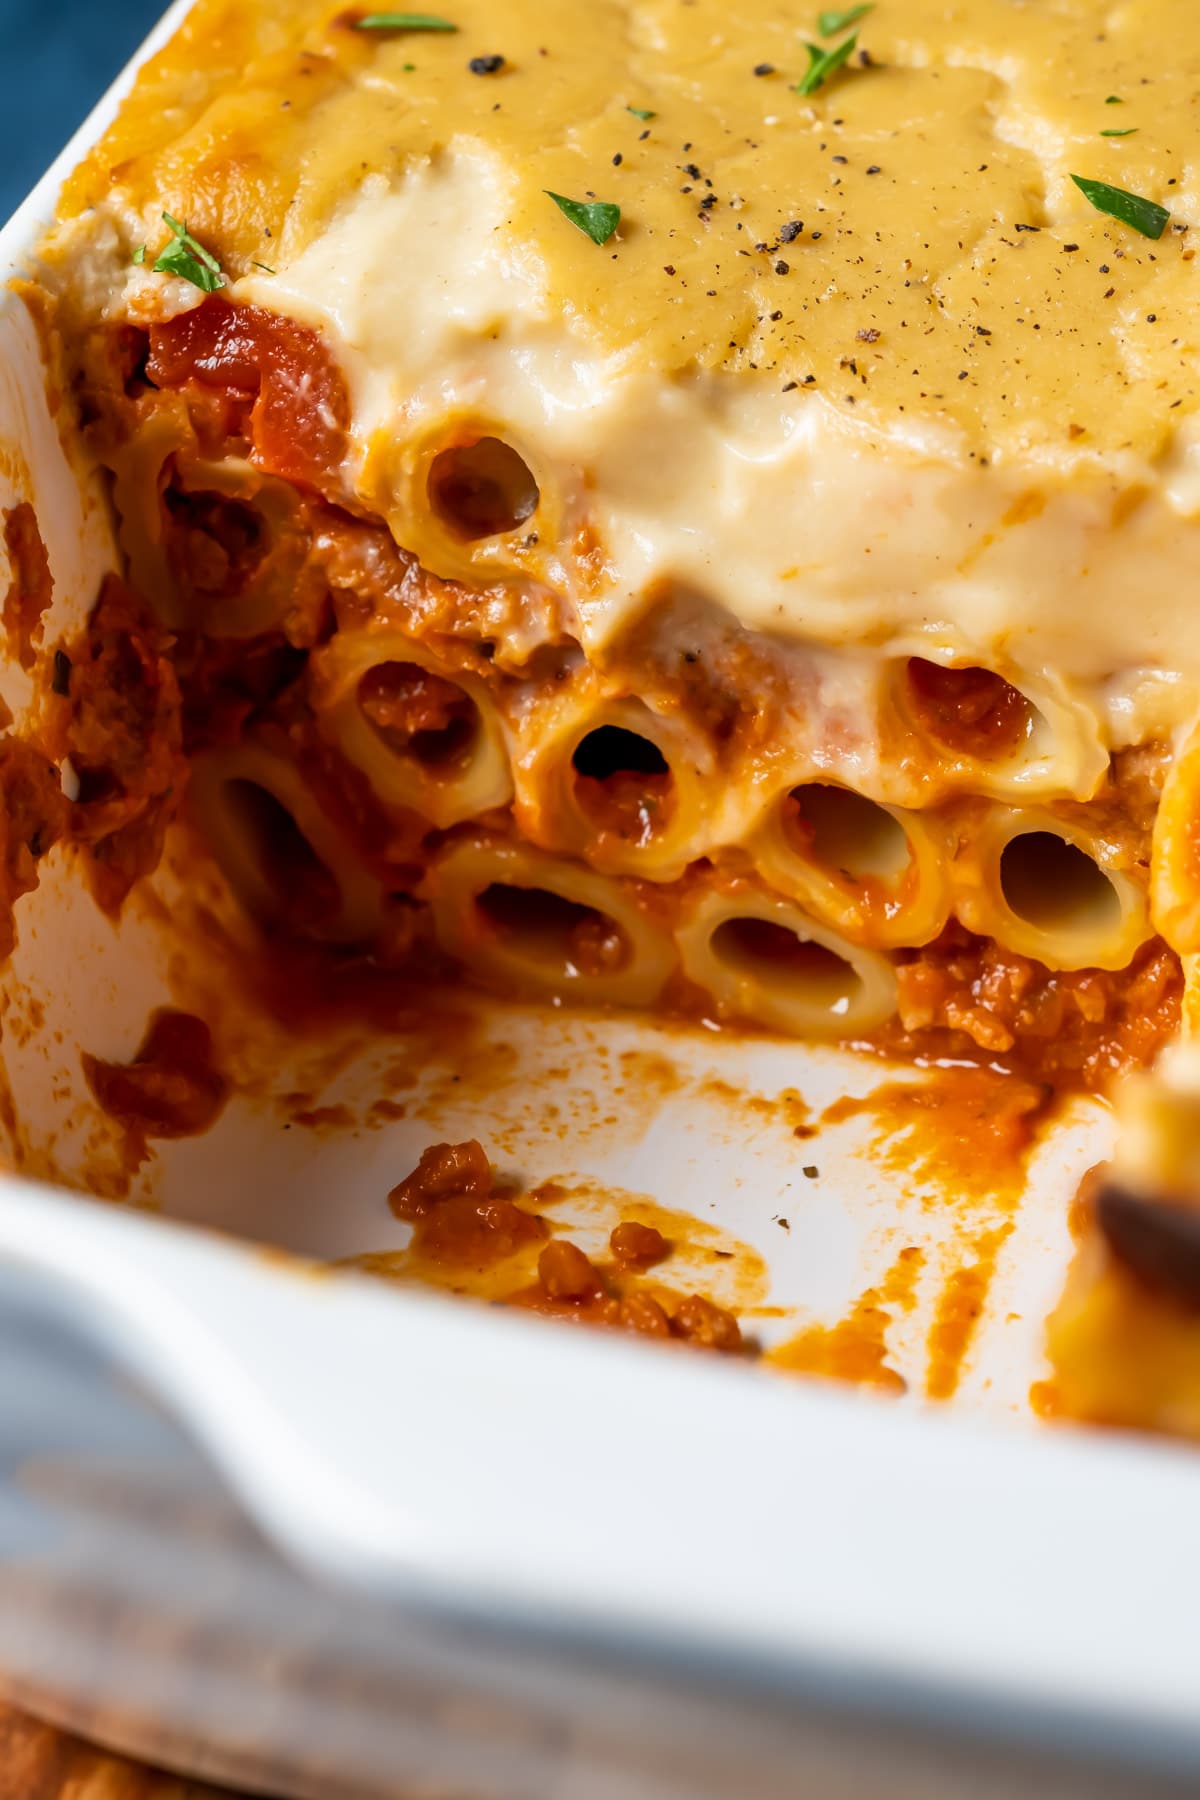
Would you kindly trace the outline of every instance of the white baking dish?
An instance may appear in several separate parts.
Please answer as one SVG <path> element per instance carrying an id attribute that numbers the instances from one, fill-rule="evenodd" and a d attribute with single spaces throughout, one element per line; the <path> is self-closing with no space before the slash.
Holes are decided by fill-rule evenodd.
<path id="1" fill-rule="evenodd" d="M 400 1242 L 382 1198 L 430 1140 L 475 1134 L 525 1176 L 567 1176 L 657 1196 L 760 1251 L 771 1272 L 769 1339 L 807 1320 L 835 1322 L 907 1242 L 944 1275 L 964 1222 L 921 1180 L 873 1163 L 863 1120 L 797 1140 L 772 1096 L 799 1089 L 812 1112 L 895 1074 L 842 1054 L 553 1013 L 549 1018 L 466 1000 L 485 1052 L 472 1080 L 456 1082 L 459 1041 L 426 1038 L 403 1120 L 369 1119 L 399 1040 L 359 1041 L 339 1059 L 278 1037 L 271 1081 L 239 1096 L 208 1137 L 159 1147 L 118 1209 L 14 1176 L 0 1192 L 4 1357 L 0 1361 L 0 1661 L 11 1689 L 68 1721 L 191 1766 L 308 1795 L 627 1796 L 975 1792 L 1147 1793 L 1171 1771 L 1200 1779 L 1200 1574 L 1188 1550 L 1200 1495 L 1200 1459 L 1184 1451 L 1035 1427 L 1026 1400 L 1069 1250 L 1065 1203 L 1109 1135 L 1100 1109 L 1077 1106 L 1039 1150 L 953 1409 L 932 1410 L 559 1328 L 263 1256 L 256 1242 L 327 1262 Z M 76 1188 L 122 1166 L 119 1142 L 86 1093 L 78 1051 L 128 1058 L 151 1010 L 178 989 L 180 899 L 168 870 L 154 880 L 163 907 L 133 904 L 116 930 L 97 912 L 64 856 L 50 854 L 38 894 L 21 903 L 3 1044 L 17 1166 Z M 34 500 L 57 582 L 47 641 L 81 621 L 112 553 L 103 498 L 80 483 L 48 410 L 35 336 L 19 300 L 0 298 L 0 506 Z M 52 207 L 60 176 L 112 115 L 111 96 L 0 239 L 0 273 L 19 269 Z M 934 1280 L 888 1346 L 918 1394 Z M 299 1093 L 343 1122 L 305 1128 L 281 1098 Z M 26 678 L 6 668 L 0 690 L 19 715 Z"/>

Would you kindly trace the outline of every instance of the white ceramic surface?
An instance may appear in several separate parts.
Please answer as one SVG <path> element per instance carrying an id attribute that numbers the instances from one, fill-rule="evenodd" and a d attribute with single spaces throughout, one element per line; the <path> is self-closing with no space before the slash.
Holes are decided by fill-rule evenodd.
<path id="1" fill-rule="evenodd" d="M 49 1279 L 78 1323 L 194 1431 L 263 1530 L 319 1578 L 408 1604 L 453 1609 L 664 1659 L 712 1659 L 769 1688 L 814 1665 L 852 1697 L 869 1680 L 920 1684 L 948 1714 L 967 1704 L 1050 1713 L 1200 1762 L 1200 1570 L 1186 1552 L 1200 1496 L 1200 1460 L 1185 1452 L 1034 1428 L 1027 1413 L 1028 1384 L 1041 1372 L 1041 1320 L 1060 1287 L 1069 1250 L 1064 1211 L 1081 1172 L 1103 1152 L 1109 1126 L 1098 1108 L 1078 1106 L 1040 1148 L 952 1411 L 879 1400 L 344 1277 L 314 1274 L 194 1227 L 204 1226 L 325 1262 L 401 1244 L 385 1193 L 433 1138 L 477 1135 L 526 1178 L 567 1177 L 657 1196 L 754 1246 L 767 1259 L 778 1318 L 756 1328 L 764 1338 L 841 1316 L 905 1243 L 920 1244 L 928 1262 L 917 1304 L 888 1340 L 892 1359 L 919 1394 L 930 1311 L 962 1235 L 934 1186 L 872 1162 L 866 1119 L 798 1141 L 769 1107 L 755 1113 L 744 1100 L 798 1089 L 814 1114 L 841 1093 L 865 1093 L 889 1072 L 839 1053 L 473 1002 L 476 1039 L 496 1050 L 492 1077 L 455 1093 L 456 1042 L 432 1049 L 398 1121 L 372 1119 L 397 1043 L 356 1039 L 335 1058 L 279 1037 L 272 1080 L 238 1096 L 207 1138 L 157 1148 L 121 1210 L 13 1178 L 0 1185 L 0 1255 Z M 118 928 L 96 913 L 67 857 L 54 852 L 37 895 L 21 904 L 2 1056 L 18 1114 L 17 1161 L 75 1187 L 123 1161 L 118 1137 L 87 1096 L 78 1051 L 128 1057 L 152 1008 L 169 997 L 178 950 L 155 908 L 134 904 Z M 47 641 L 81 621 L 111 552 L 103 496 L 80 486 L 46 411 L 35 339 L 19 301 L 0 298 L 0 503 L 34 498 L 57 582 Z M 19 266 L 53 200 L 59 168 L 0 238 L 0 271 Z M 304 1129 L 281 1099 L 301 1088 L 348 1119 L 342 1131 Z M 18 714 L 29 693 L 21 671 L 0 667 L 0 691 Z M 648 1057 L 671 1063 L 675 1074 L 656 1090 L 636 1073 Z M 186 914 L 169 868 L 154 883 L 167 912 Z M 110 99 L 65 156 L 68 163 L 111 113 Z M 715 1096 L 718 1076 L 741 1098 Z"/>

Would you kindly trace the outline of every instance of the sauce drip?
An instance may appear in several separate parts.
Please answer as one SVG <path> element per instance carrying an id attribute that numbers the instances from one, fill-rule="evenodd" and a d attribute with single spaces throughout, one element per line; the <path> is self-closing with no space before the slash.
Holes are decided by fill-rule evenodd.
<path id="1" fill-rule="evenodd" d="M 925 1392 L 930 1399 L 946 1400 L 956 1392 L 966 1359 L 985 1307 L 998 1256 L 1014 1229 L 1013 1221 L 1007 1220 L 980 1232 L 972 1242 L 968 1260 L 950 1272 L 940 1294 L 928 1335 Z"/>
<path id="2" fill-rule="evenodd" d="M 42 640 L 44 615 L 52 601 L 54 584 L 47 551 L 33 506 L 22 501 L 14 508 L 3 513 L 3 540 L 11 567 L 10 585 L 3 603 L 2 622 L 13 652 L 24 670 L 32 669 L 36 658 L 36 647 Z"/>
<path id="3" fill-rule="evenodd" d="M 66 832 L 70 809 L 61 792 L 58 771 L 40 751 L 16 736 L 0 735 L 0 961 L 10 956 L 16 942 L 14 907 L 19 898 L 34 891 L 38 885 L 40 860 Z"/>
<path id="4" fill-rule="evenodd" d="M 879 1285 L 867 1288 L 856 1300 L 847 1315 L 833 1326 L 811 1324 L 769 1353 L 766 1360 L 770 1366 L 789 1372 L 871 1387 L 883 1392 L 903 1394 L 908 1383 L 888 1361 L 887 1331 L 898 1314 L 910 1312 L 915 1302 L 915 1287 L 925 1263 L 925 1253 L 917 1246 L 907 1246 L 899 1253 Z"/>
<path id="5" fill-rule="evenodd" d="M 87 1083 L 103 1111 L 126 1127 L 134 1138 L 180 1138 L 203 1134 L 216 1122 L 229 1096 L 229 1084 L 215 1065 L 211 1033 L 204 1021 L 191 1014 L 162 1008 L 153 1015 L 144 1039 L 131 1064 L 110 1062 L 83 1051 L 81 1061 Z"/>

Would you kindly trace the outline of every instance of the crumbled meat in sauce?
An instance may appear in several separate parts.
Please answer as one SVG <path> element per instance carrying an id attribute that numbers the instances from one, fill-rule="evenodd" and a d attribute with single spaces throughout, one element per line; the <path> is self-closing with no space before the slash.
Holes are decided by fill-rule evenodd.
<path id="1" fill-rule="evenodd" d="M 206 1023 L 193 1015 L 163 1008 L 154 1014 L 144 1040 L 131 1064 L 113 1063 L 84 1052 L 80 1058 L 87 1083 L 104 1112 L 143 1138 L 181 1138 L 205 1133 L 216 1122 L 228 1098 L 229 1085 L 215 1065 L 211 1033 Z"/>
<path id="2" fill-rule="evenodd" d="M 332 603 L 325 575 L 312 550 L 319 521 L 329 511 L 316 496 L 272 478 L 241 469 L 236 493 L 210 492 L 185 484 L 201 478 L 184 464 L 163 490 L 160 517 L 162 544 L 174 591 L 160 596 L 180 630 L 195 630 L 207 652 L 231 656 L 227 632 L 235 631 L 234 646 L 252 656 L 256 647 L 255 627 L 283 636 L 293 645 L 310 649 L 332 630 Z"/>
<path id="3" fill-rule="evenodd" d="M 1157 939 L 1140 949 L 1127 971 L 1054 971 L 952 924 L 934 944 L 904 957 L 898 972 L 900 1033 L 883 1034 L 885 1048 L 920 1048 L 919 1034 L 952 1033 L 948 1047 L 1012 1058 L 1023 1071 L 1069 1085 L 1101 1088 L 1132 1068 L 1147 1065 L 1178 1030 L 1183 982 L 1178 958 Z"/>
<path id="4" fill-rule="evenodd" d="M 391 1191 L 388 1202 L 398 1219 L 410 1221 L 422 1219 L 435 1203 L 449 1196 L 488 1197 L 493 1191 L 494 1176 L 491 1164 L 482 1146 L 475 1140 L 454 1145 L 442 1143 L 422 1152 L 417 1168 Z"/>
<path id="5" fill-rule="evenodd" d="M 277 631 L 247 643 L 240 640 L 208 640 L 196 634 L 181 634 L 173 659 L 180 682 L 183 710 L 182 721 L 184 753 L 190 756 L 212 747 L 232 745 L 238 741 L 246 725 L 280 699 L 304 676 L 307 660 L 304 653 Z"/>
<path id="6" fill-rule="evenodd" d="M 426 1261 L 481 1269 L 505 1260 L 547 1235 L 547 1226 L 539 1217 L 520 1208 L 514 1201 L 504 1196 L 474 1197 L 467 1195 L 450 1195 L 438 1200 L 415 1225 L 414 1244 Z"/>
<path id="7" fill-rule="evenodd" d="M 601 1270 L 572 1245 L 559 1241 L 546 1248 L 558 1251 L 575 1251 L 573 1258 L 557 1258 L 544 1269 L 540 1258 L 538 1286 L 510 1296 L 514 1305 L 562 1320 L 668 1338 L 724 1353 L 739 1353 L 745 1348 L 739 1325 L 733 1313 L 698 1294 L 682 1296 L 660 1287 L 653 1293 L 636 1290 L 621 1292 L 615 1271 Z M 563 1292 L 564 1284 L 579 1291 Z"/>
<path id="8" fill-rule="evenodd" d="M 359 689 L 359 701 L 364 712 L 379 729 L 409 737 L 421 732 L 441 732 L 450 725 L 464 696 L 454 684 L 417 665 L 391 662 L 376 666 L 364 677 Z"/>
<path id="9" fill-rule="evenodd" d="M 1125 1187 L 1111 1170 L 1093 1170 L 1084 1185 L 1087 1205 L 1110 1251 L 1125 1270 L 1149 1289 L 1169 1297 L 1178 1306 L 1195 1314 L 1200 1312 L 1200 1207 L 1181 1202 L 1177 1196 L 1161 1196 Z"/>
<path id="10" fill-rule="evenodd" d="M 578 921 L 571 931 L 568 952 L 571 963 L 584 975 L 598 975 L 622 968 L 627 956 L 627 945 L 619 929 L 598 914 Z"/>
<path id="11" fill-rule="evenodd" d="M 461 688 L 417 664 L 390 662 L 373 667 L 359 684 L 358 701 L 365 716 L 391 749 L 400 755 L 409 752 L 429 763 L 450 761 L 467 748 L 474 733 L 477 717 L 475 705 Z"/>
<path id="12" fill-rule="evenodd" d="M 34 891 L 38 884 L 38 864 L 47 851 L 66 834 L 70 808 L 63 795 L 57 768 L 38 750 L 13 735 L 0 736 L 0 961 L 10 957 L 16 941 L 14 906 L 18 899 Z"/>
<path id="13" fill-rule="evenodd" d="M 415 1224 L 414 1248 L 431 1263 L 481 1268 L 503 1261 L 548 1234 L 542 1219 L 518 1207 L 510 1197 L 495 1192 L 494 1170 L 481 1146 L 475 1140 L 455 1145 L 441 1144 L 425 1150 L 416 1169 L 391 1192 L 388 1203 L 397 1217 Z"/>
<path id="14" fill-rule="evenodd" d="M 514 889 L 493 886 L 479 900 L 481 915 L 494 929 L 558 944 L 564 960 L 585 974 L 598 974 L 623 967 L 628 957 L 628 943 L 617 925 L 593 909 L 575 904 L 550 891 L 528 888 Z"/>
<path id="15" fill-rule="evenodd" d="M 79 778 L 80 792 L 71 819 L 71 835 L 89 848 L 96 897 L 108 910 L 117 910 L 134 882 L 157 865 L 166 828 L 175 810 L 184 779 L 179 685 L 167 653 L 171 642 L 116 577 L 108 577 L 81 641 L 70 649 L 69 712 L 64 744 Z"/>
<path id="16" fill-rule="evenodd" d="M 671 1320 L 673 1334 L 702 1347 L 726 1352 L 740 1350 L 742 1346 L 740 1329 L 732 1314 L 700 1295 L 692 1295 L 684 1299 Z"/>
<path id="17" fill-rule="evenodd" d="M 674 784 L 670 774 L 618 770 L 602 779 L 585 776 L 576 777 L 576 792 L 580 805 L 598 832 L 611 834 L 629 844 L 646 845 L 669 824 L 674 808 Z"/>
<path id="18" fill-rule="evenodd" d="M 169 536 L 169 554 L 177 580 L 185 577 L 190 586 L 202 594 L 224 596 L 243 587 L 261 562 L 264 548 L 261 522 L 250 505 L 215 494 L 190 494 L 169 488 L 163 499 L 175 529 Z"/>
<path id="19" fill-rule="evenodd" d="M 719 1352 L 740 1352 L 744 1347 L 739 1324 L 733 1314 L 700 1294 L 680 1295 L 662 1286 L 649 1293 L 633 1285 L 637 1273 L 667 1254 L 670 1248 L 658 1230 L 630 1220 L 616 1227 L 609 1242 L 615 1258 L 612 1267 L 595 1264 L 577 1244 L 553 1237 L 545 1220 L 496 1190 L 494 1171 L 481 1145 L 474 1140 L 459 1144 L 440 1144 L 425 1150 L 416 1169 L 390 1193 L 389 1203 L 396 1216 L 414 1224 L 413 1250 L 418 1262 L 438 1268 L 493 1269 L 547 1238 L 537 1257 L 537 1284 L 516 1287 L 495 1297 L 513 1305 L 562 1319 L 680 1341 Z"/>
<path id="20" fill-rule="evenodd" d="M 667 761 L 657 743 L 621 726 L 604 725 L 588 733 L 576 748 L 572 759 L 576 802 L 596 830 L 634 844 L 645 844 L 669 825 L 676 808 L 675 784 Z"/>
<path id="21" fill-rule="evenodd" d="M 1055 813 L 1067 822 L 1076 821 L 1103 839 L 1117 859 L 1116 866 L 1145 872 L 1150 866 L 1152 834 L 1162 790 L 1172 759 L 1171 745 L 1158 741 L 1124 749 L 1113 756 L 1101 786 L 1087 802 L 1060 802 Z"/>
<path id="22" fill-rule="evenodd" d="M 558 1240 L 546 1246 L 538 1260 L 538 1276 L 542 1287 L 550 1299 L 582 1300 L 599 1298 L 603 1293 L 603 1283 L 599 1273 L 582 1250 L 568 1241 Z"/>

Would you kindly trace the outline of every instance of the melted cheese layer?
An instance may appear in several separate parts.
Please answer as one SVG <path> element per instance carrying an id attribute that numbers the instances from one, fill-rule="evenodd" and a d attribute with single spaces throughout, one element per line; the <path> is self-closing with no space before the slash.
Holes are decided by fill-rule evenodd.
<path id="1" fill-rule="evenodd" d="M 201 0 L 176 42 L 149 67 L 118 123 L 66 189 L 63 227 L 46 252 L 117 314 L 171 310 L 199 296 L 126 264 L 134 243 L 161 240 L 163 207 L 188 221 L 234 278 L 233 294 L 317 324 L 338 348 L 353 390 L 355 451 L 346 482 L 440 573 L 462 573 L 463 552 L 428 533 L 421 455 L 473 419 L 515 444 L 537 477 L 546 527 L 527 556 L 483 545 L 469 565 L 554 587 L 573 610 L 584 645 L 596 650 L 671 589 L 710 600 L 750 627 L 816 642 L 987 664 L 1050 687 L 1116 744 L 1163 732 L 1195 713 L 1200 682 L 1200 612 L 1189 596 L 1200 538 L 1200 444 L 1190 223 L 1200 200 L 1191 143 L 1200 54 L 1191 1 L 880 0 L 860 25 L 860 54 L 809 98 L 794 93 L 816 24 L 806 0 L 601 0 L 583 9 L 568 0 L 447 0 L 457 33 L 375 36 L 311 0 Z M 1113 181 L 1170 207 L 1168 231 L 1155 243 L 1089 208 L 1070 173 Z M 621 229 L 600 248 L 559 214 L 544 190 L 620 202 Z M 602 548 L 602 575 L 584 581 L 556 547 L 583 522 Z M 472 74 L 471 58 L 503 55 L 498 74 Z"/>

